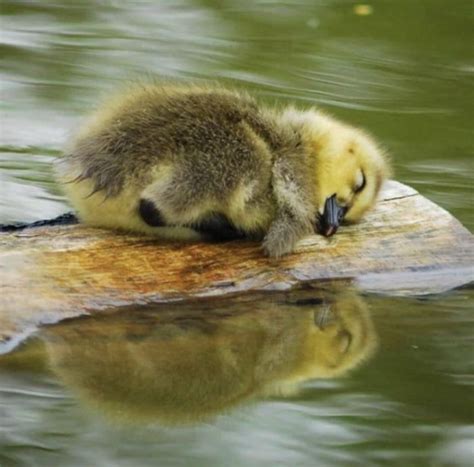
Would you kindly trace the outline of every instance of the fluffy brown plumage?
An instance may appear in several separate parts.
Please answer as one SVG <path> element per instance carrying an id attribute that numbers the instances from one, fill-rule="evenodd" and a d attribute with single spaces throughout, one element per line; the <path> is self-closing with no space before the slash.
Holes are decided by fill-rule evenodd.
<path id="1" fill-rule="evenodd" d="M 148 233 L 169 238 L 199 238 L 202 234 L 227 238 L 246 236 L 262 238 L 266 253 L 275 257 L 291 252 L 299 239 L 318 230 L 327 235 L 334 233 L 342 217 L 355 222 L 373 205 L 380 187 L 388 172 L 387 160 L 369 136 L 314 109 L 300 110 L 290 107 L 279 109 L 265 107 L 246 94 L 218 87 L 174 86 L 155 84 L 137 84 L 108 102 L 93 115 L 70 144 L 58 166 L 58 176 L 81 220 L 91 225 Z"/>

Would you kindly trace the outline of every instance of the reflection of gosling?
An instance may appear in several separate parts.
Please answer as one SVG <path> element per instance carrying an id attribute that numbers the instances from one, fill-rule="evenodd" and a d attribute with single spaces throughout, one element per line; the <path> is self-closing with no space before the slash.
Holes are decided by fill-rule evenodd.
<path id="1" fill-rule="evenodd" d="M 317 378 L 332 378 L 341 376 L 359 365 L 373 355 L 377 345 L 377 339 L 374 327 L 366 305 L 361 298 L 352 293 L 345 292 L 333 298 L 329 298 L 322 304 L 301 314 L 297 319 L 299 344 L 296 348 L 295 361 L 285 369 L 283 378 L 275 378 L 270 381 L 266 382 L 263 392 L 268 395 L 274 394 L 289 395 L 297 392 L 303 382 Z M 273 353 L 268 353 L 270 359 L 275 357 Z"/>
<path id="2" fill-rule="evenodd" d="M 273 257 L 293 251 L 296 241 L 317 229 L 326 236 L 333 235 L 342 219 L 357 221 L 374 203 L 380 187 L 388 172 L 387 163 L 380 150 L 369 136 L 316 110 L 273 109 L 262 106 L 245 94 L 216 87 L 148 85 L 136 85 L 103 106 L 81 130 L 58 165 L 59 179 L 82 221 L 91 225 L 149 233 L 165 237 L 196 237 L 196 231 L 215 237 L 264 236 L 264 249 Z"/>
<path id="3" fill-rule="evenodd" d="M 137 309 L 129 316 L 117 315 L 106 318 L 72 321 L 47 329 L 47 345 L 52 369 L 65 384 L 86 402 L 109 415 L 132 421 L 156 420 L 168 423 L 187 423 L 199 421 L 229 409 L 239 403 L 252 398 L 295 393 L 300 384 L 310 379 L 340 376 L 372 355 L 376 346 L 375 330 L 364 304 L 358 297 L 346 294 L 322 305 L 301 307 L 273 301 L 255 301 L 231 303 L 214 311 L 193 305 L 194 309 L 141 313 Z"/>

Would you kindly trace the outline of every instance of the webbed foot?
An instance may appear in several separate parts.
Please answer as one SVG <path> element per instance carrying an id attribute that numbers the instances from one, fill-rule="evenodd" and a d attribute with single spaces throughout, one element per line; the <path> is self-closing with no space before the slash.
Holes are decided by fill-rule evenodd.
<path id="1" fill-rule="evenodd" d="M 205 218 L 198 223 L 191 225 L 192 228 L 203 235 L 205 239 L 215 242 L 223 242 L 246 238 L 246 233 L 236 227 L 224 214 L 216 213 Z"/>

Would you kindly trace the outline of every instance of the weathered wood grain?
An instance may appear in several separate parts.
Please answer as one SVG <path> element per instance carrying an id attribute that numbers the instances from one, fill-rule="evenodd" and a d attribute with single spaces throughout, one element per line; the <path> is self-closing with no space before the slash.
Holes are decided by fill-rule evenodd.
<path id="1" fill-rule="evenodd" d="M 44 227 L 0 235 L 0 342 L 4 350 L 42 324 L 118 306 L 182 300 L 241 292 L 288 289 L 303 282 L 346 279 L 364 291 L 405 295 L 436 293 L 474 281 L 474 237 L 451 215 L 410 188 L 394 181 L 386 184 L 376 209 L 360 224 L 343 227 L 335 236 L 328 239 L 316 234 L 302 241 L 296 253 L 279 260 L 272 260 L 263 256 L 259 244 L 242 241 L 218 244 L 200 243 L 164 243 L 148 237 L 127 235 L 81 226 Z"/>

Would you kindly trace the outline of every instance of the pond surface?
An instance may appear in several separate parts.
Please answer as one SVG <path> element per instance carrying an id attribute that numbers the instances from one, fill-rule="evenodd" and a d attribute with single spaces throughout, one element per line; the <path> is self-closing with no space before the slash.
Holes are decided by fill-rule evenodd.
<path id="1" fill-rule="evenodd" d="M 272 301 L 261 300 L 237 308 L 229 301 L 216 310 L 190 309 L 136 310 L 95 320 L 79 320 L 46 328 L 23 347 L 0 360 L 0 466 L 103 466 L 386 465 L 470 465 L 474 454 L 473 345 L 473 290 L 466 289 L 422 299 L 397 299 L 363 296 L 347 289 L 297 307 L 288 297 Z M 156 75 L 169 78 L 216 79 L 251 90 L 263 100 L 316 105 L 373 133 L 391 153 L 397 177 L 449 211 L 473 231 L 473 122 L 472 3 L 468 0 L 445 1 L 377 0 L 364 7 L 346 0 L 302 1 L 122 1 L 30 2 L 3 0 L 2 5 L 0 167 L 0 222 L 29 221 L 52 217 L 69 209 L 52 176 L 51 164 L 71 132 L 102 97 L 127 80 Z M 307 348 L 314 340 L 319 345 L 309 358 Z"/>

